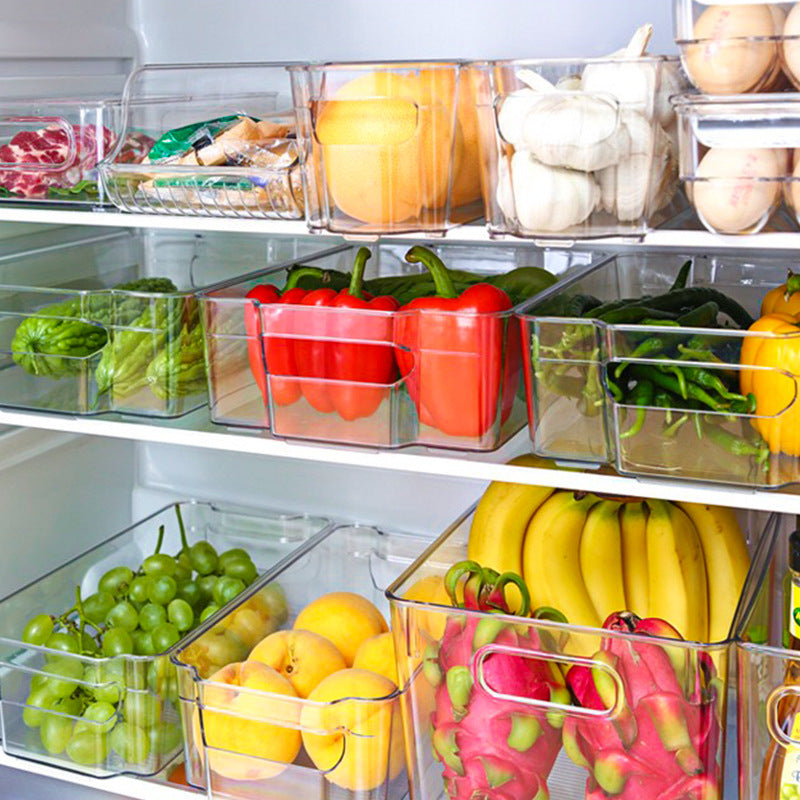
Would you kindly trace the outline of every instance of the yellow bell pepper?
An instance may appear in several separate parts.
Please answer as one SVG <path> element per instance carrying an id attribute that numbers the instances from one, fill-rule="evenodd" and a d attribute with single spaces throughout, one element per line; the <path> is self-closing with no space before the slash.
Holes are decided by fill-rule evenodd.
<path id="1" fill-rule="evenodd" d="M 800 316 L 800 274 L 796 274 L 789 270 L 786 283 L 769 291 L 762 300 L 761 311 L 762 316 L 775 313 L 786 313 L 794 317 Z"/>
<path id="2" fill-rule="evenodd" d="M 771 367 L 776 369 L 742 370 L 740 376 L 740 390 L 742 394 L 754 393 L 756 400 L 755 416 L 752 423 L 766 441 L 772 453 L 784 453 L 794 456 L 800 456 L 800 402 L 796 402 L 800 391 L 800 322 L 788 313 L 773 313 L 761 317 L 748 329 L 748 333 L 759 333 L 767 335 L 745 337 L 741 351 L 740 362 L 745 366 Z M 781 370 L 791 375 L 786 375 L 774 370 Z"/>

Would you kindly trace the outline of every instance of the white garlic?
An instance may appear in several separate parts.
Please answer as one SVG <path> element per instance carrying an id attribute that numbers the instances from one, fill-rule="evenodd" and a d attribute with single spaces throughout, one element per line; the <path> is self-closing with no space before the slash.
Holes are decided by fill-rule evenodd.
<path id="1" fill-rule="evenodd" d="M 580 91 L 582 87 L 581 75 L 568 75 L 559 79 L 555 85 L 555 89 L 561 91 Z"/>
<path id="2" fill-rule="evenodd" d="M 600 189 L 592 176 L 582 172 L 548 166 L 541 163 L 525 151 L 517 151 L 511 159 L 511 179 L 516 216 L 521 227 L 532 231 L 549 232 L 558 232 L 566 230 L 586 220 L 595 209 L 600 198 Z M 502 207 L 507 201 L 507 197 L 501 197 L 503 186 L 498 184 L 498 202 Z"/>
<path id="3" fill-rule="evenodd" d="M 524 122 L 529 112 L 537 100 L 536 93 L 527 87 L 513 92 L 504 98 L 500 107 L 497 118 L 498 129 L 503 139 L 516 148 L 523 147 L 523 130 Z"/>
<path id="4" fill-rule="evenodd" d="M 496 193 L 496 198 L 499 209 L 508 220 L 512 220 L 516 219 L 516 211 L 514 201 L 514 196 L 508 159 L 504 156 L 499 159 L 498 168 L 498 183 Z"/>

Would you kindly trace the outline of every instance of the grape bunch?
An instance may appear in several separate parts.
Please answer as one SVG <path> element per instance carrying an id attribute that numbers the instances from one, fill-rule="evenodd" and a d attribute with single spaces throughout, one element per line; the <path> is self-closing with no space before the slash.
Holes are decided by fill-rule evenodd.
<path id="1" fill-rule="evenodd" d="M 167 754 L 181 744 L 181 732 L 173 705 L 177 699 L 177 677 L 173 666 L 163 654 L 185 635 L 239 594 L 257 577 L 257 570 L 246 550 L 236 547 L 220 554 L 204 539 L 189 545 L 178 504 L 174 505 L 181 536 L 181 550 L 174 556 L 161 552 L 165 526 L 160 526 L 155 550 L 134 570 L 127 566 L 115 566 L 101 575 L 96 592 L 84 598 L 78 585 L 74 605 L 59 616 L 41 613 L 29 620 L 22 633 L 22 642 L 48 648 L 42 668 L 32 678 L 23 714 L 24 725 L 39 730 L 41 744 L 50 755 L 64 754 L 74 762 L 86 766 L 103 764 L 112 750 L 127 764 L 146 764 L 151 755 Z M 147 659 L 127 659 L 131 655 L 155 657 Z"/>

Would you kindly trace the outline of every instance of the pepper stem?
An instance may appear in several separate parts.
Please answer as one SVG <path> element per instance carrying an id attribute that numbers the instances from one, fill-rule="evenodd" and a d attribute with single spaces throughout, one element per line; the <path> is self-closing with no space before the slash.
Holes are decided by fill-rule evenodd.
<path id="1" fill-rule="evenodd" d="M 456 298 L 458 294 L 453 281 L 446 266 L 436 254 L 423 246 L 415 245 L 405 254 L 405 260 L 410 263 L 420 263 L 427 268 L 431 275 L 436 289 L 436 296 L 444 298 Z"/>
<path id="2" fill-rule="evenodd" d="M 371 251 L 366 247 L 360 247 L 356 255 L 351 278 L 348 290 L 349 295 L 363 300 L 363 279 L 366 263 L 371 257 Z"/>
<path id="3" fill-rule="evenodd" d="M 318 267 L 304 266 L 293 266 L 290 270 L 285 284 L 282 291 L 285 292 L 298 287 L 303 278 L 308 277 L 312 277 L 324 285 L 331 282 L 332 276 L 329 272 Z"/>
<path id="4" fill-rule="evenodd" d="M 784 294 L 784 298 L 787 302 L 791 295 L 800 290 L 800 273 L 795 273 L 790 269 L 788 271 L 786 285 L 786 290 Z"/>

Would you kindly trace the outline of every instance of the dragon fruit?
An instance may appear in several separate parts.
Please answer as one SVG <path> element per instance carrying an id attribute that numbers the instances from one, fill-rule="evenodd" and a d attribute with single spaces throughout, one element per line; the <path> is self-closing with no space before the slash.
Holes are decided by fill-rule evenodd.
<path id="1" fill-rule="evenodd" d="M 524 624 L 517 624 L 494 614 L 511 614 L 504 590 L 509 583 L 517 586 L 523 602 L 514 616 L 528 616 L 529 594 L 521 577 L 512 573 L 499 574 L 474 562 L 461 562 L 450 569 L 444 582 L 453 604 L 478 613 L 450 615 L 440 644 L 429 646 L 423 666 L 425 676 L 435 688 L 435 707 L 430 720 L 432 750 L 435 758 L 443 764 L 444 785 L 450 800 L 545 800 L 549 797 L 546 782 L 561 747 L 560 729 L 565 718 L 557 711 L 547 711 L 511 698 L 527 698 L 565 705 L 571 701 L 560 666 L 554 662 L 525 656 L 531 651 L 552 650 L 551 643 Z M 550 608 L 534 615 L 565 619 Z M 463 577 L 463 602 L 456 596 Z"/>
<path id="2" fill-rule="evenodd" d="M 589 771 L 585 800 L 600 800 L 611 797 L 617 800 L 718 800 L 721 796 L 721 769 L 718 761 L 721 731 L 714 663 L 706 654 L 654 642 L 652 636 L 680 639 L 680 634 L 663 619 L 640 619 L 629 611 L 612 614 L 604 623 L 605 628 L 639 635 L 630 637 L 606 637 L 592 660 L 608 667 L 573 666 L 567 674 L 567 684 L 580 707 L 597 710 L 616 709 L 609 717 L 592 718 L 573 716 L 566 719 L 562 730 L 563 746 L 572 760 Z M 618 684 L 613 672 L 620 677 L 624 696 L 617 697 Z"/>

